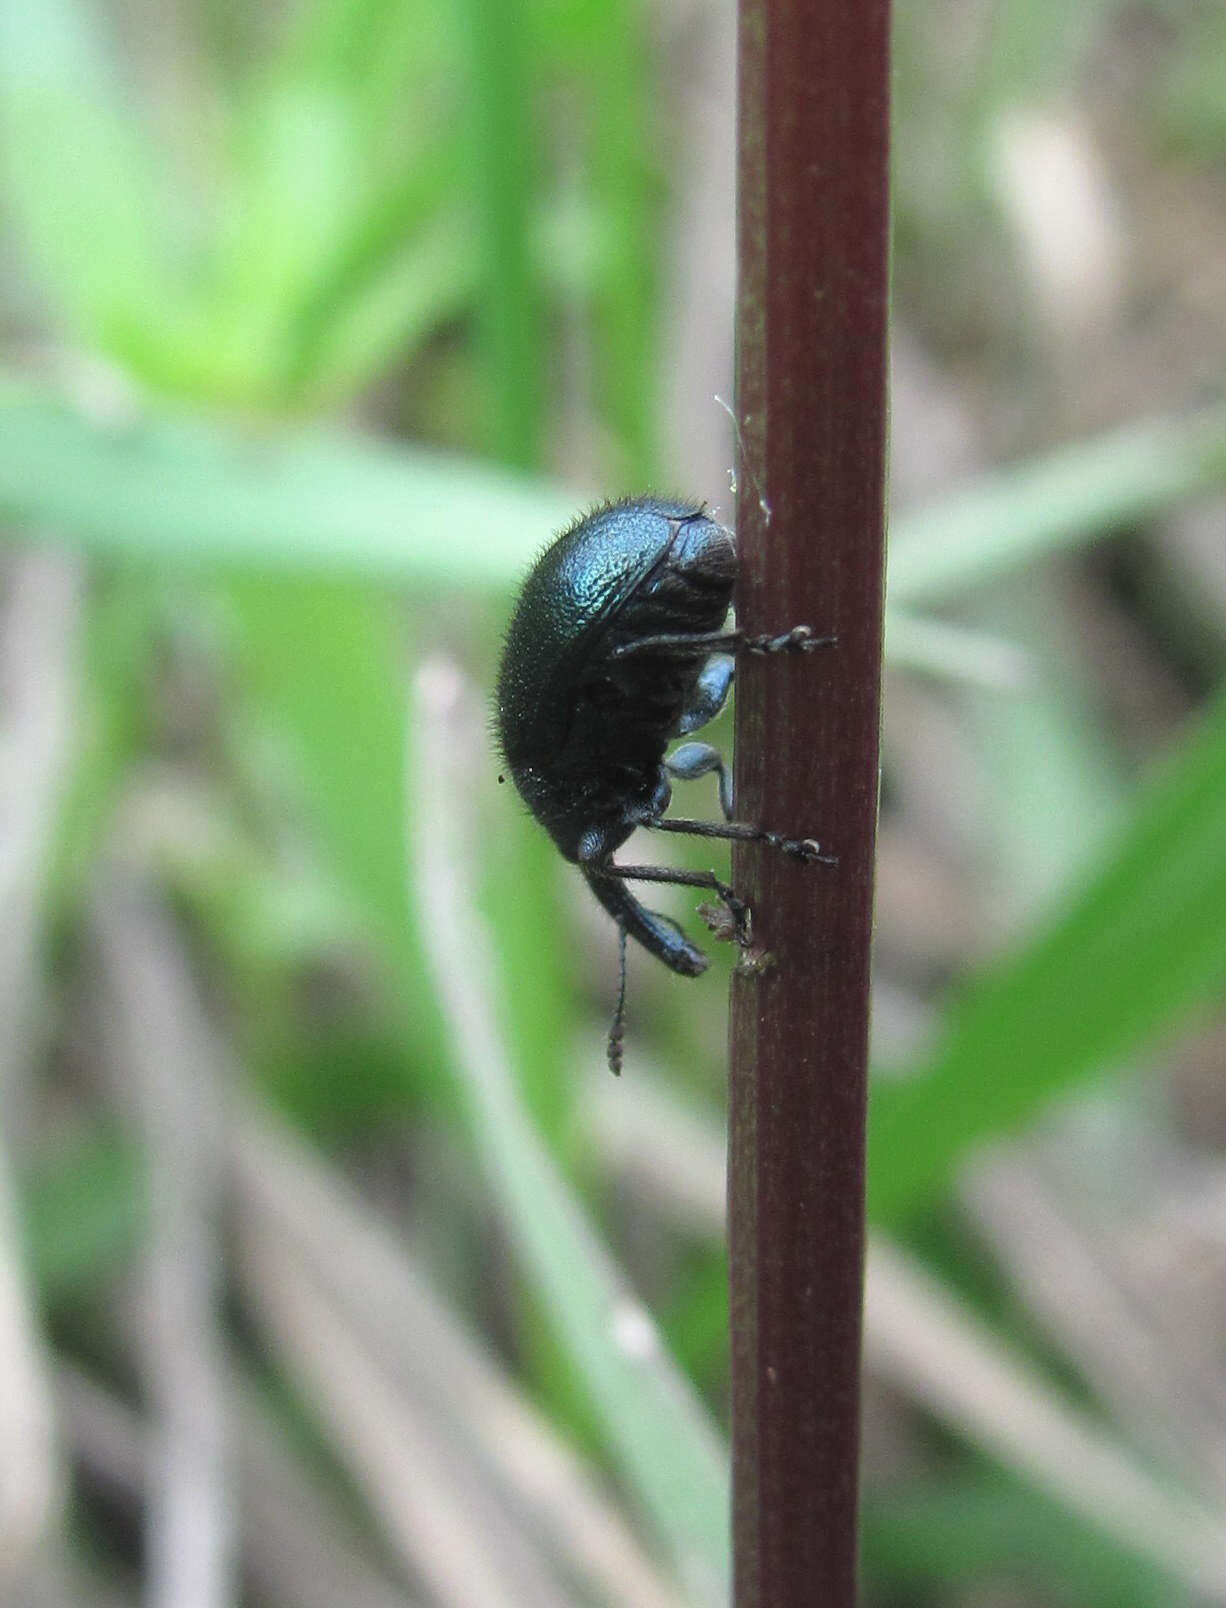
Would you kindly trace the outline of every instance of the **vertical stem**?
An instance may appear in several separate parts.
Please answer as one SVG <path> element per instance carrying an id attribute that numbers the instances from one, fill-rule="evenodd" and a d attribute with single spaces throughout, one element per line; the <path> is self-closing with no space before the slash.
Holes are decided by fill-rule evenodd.
<path id="1" fill-rule="evenodd" d="M 730 1170 L 735 1567 L 737 1608 L 852 1608 L 855 1602 L 860 1320 L 862 1295 L 865 1095 L 882 626 L 888 221 L 888 0 L 741 0 L 737 411 L 744 445 L 738 479 L 739 617 L 748 632 L 778 631 L 800 622 L 837 635 L 837 645 L 796 660 L 746 660 L 738 669 L 736 732 L 738 815 L 792 835 L 815 836 L 840 858 L 838 869 L 801 865 L 754 847 L 737 846 L 734 878 L 751 899 L 761 965 L 742 964 L 733 984 Z"/>

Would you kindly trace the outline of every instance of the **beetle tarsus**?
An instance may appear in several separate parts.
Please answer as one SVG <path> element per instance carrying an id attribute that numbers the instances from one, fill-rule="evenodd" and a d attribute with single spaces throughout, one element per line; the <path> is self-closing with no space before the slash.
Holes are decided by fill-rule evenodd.
<path id="1" fill-rule="evenodd" d="M 765 833 L 762 841 L 790 857 L 809 863 L 819 863 L 834 867 L 838 865 L 838 857 L 825 852 L 818 841 L 814 839 L 794 840 L 785 839 L 774 833 Z"/>
<path id="2" fill-rule="evenodd" d="M 810 652 L 822 647 L 835 645 L 838 639 L 832 635 L 818 636 L 814 634 L 812 628 L 806 625 L 798 625 L 787 632 L 777 635 L 740 636 L 741 651 L 763 655 L 795 652 Z"/>
<path id="3" fill-rule="evenodd" d="M 664 817 L 646 819 L 643 824 L 653 829 L 695 836 L 753 842 L 778 850 L 788 856 L 805 862 L 837 866 L 837 857 L 824 851 L 818 841 L 810 838 L 800 840 L 790 839 L 776 832 L 747 823 L 731 821 L 717 822 Z"/>

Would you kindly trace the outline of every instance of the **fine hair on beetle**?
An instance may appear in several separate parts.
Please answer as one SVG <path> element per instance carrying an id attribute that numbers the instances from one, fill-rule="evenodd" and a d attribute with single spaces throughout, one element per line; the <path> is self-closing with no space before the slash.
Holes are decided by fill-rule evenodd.
<path id="1" fill-rule="evenodd" d="M 752 636 L 726 626 L 738 569 L 734 535 L 698 505 L 650 496 L 603 503 L 576 520 L 544 550 L 527 574 L 507 630 L 497 682 L 494 720 L 506 774 L 567 861 L 577 864 L 597 900 L 613 918 L 619 930 L 619 989 L 607 1046 L 610 1069 L 619 1074 L 623 1055 L 627 939 L 631 937 L 674 972 L 693 978 L 707 969 L 708 958 L 670 918 L 646 908 L 629 888 L 631 882 L 681 885 L 713 892 L 727 916 L 711 929 L 743 946 L 749 939 L 749 908 L 716 873 L 616 863 L 613 856 L 637 828 L 761 844 L 805 863 L 836 864 L 813 838 L 796 838 L 734 819 L 731 772 L 718 750 L 702 740 L 684 740 L 716 717 L 729 697 L 737 653 L 772 655 L 807 652 L 833 641 L 800 624 L 775 635 Z M 667 817 L 674 781 L 695 779 L 716 775 L 722 822 Z"/>

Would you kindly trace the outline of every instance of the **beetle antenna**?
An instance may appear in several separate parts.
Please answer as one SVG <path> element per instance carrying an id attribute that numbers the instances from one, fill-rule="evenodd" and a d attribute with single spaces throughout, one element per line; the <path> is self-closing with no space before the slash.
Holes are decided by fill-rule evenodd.
<path id="1" fill-rule="evenodd" d="M 626 955 L 627 931 L 625 925 L 619 924 L 619 991 L 607 1043 L 607 1058 L 610 1071 L 617 1077 L 621 1074 L 623 1058 L 624 1023 L 627 975 L 627 959 Z"/>

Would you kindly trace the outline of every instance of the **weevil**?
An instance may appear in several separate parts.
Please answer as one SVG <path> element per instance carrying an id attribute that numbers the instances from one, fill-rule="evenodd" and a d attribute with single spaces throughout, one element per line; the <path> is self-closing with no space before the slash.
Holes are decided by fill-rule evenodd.
<path id="1" fill-rule="evenodd" d="M 721 753 L 705 741 L 685 741 L 668 753 L 669 745 L 711 722 L 728 699 L 737 652 L 768 654 L 807 652 L 829 641 L 802 624 L 775 636 L 750 636 L 726 626 L 737 574 L 735 537 L 700 506 L 646 497 L 608 503 L 579 518 L 543 552 L 527 576 L 507 631 L 496 691 L 496 727 L 506 769 L 526 804 L 567 860 L 578 865 L 597 899 L 618 925 L 620 940 L 620 991 L 608 1043 L 608 1061 L 615 1074 L 621 1070 L 628 936 L 681 976 L 698 976 L 709 959 L 670 918 L 646 908 L 626 885 L 632 881 L 676 884 L 714 891 L 727 913 L 726 934 L 744 944 L 750 931 L 748 906 L 715 873 L 615 863 L 613 856 L 637 827 L 704 837 L 755 841 L 802 861 L 836 863 L 812 838 L 797 839 L 733 819 L 732 778 Z M 673 780 L 689 780 L 716 774 L 723 822 L 668 818 Z"/>

